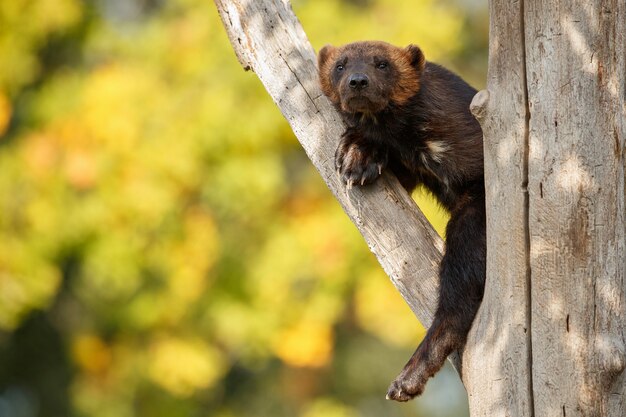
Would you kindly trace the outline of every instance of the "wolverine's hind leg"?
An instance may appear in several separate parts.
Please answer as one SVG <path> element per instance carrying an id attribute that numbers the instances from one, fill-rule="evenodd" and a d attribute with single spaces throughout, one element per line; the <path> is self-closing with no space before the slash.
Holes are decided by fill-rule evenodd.
<path id="1" fill-rule="evenodd" d="M 446 251 L 441 263 L 440 274 L 440 287 L 438 305 L 433 322 L 425 337 L 400 374 L 392 383 L 388 391 L 387 398 L 399 401 L 406 401 L 422 393 L 428 379 L 442 367 L 449 354 L 463 347 L 474 318 L 481 302 L 484 288 L 486 247 L 484 198 L 468 195 L 460 199 L 464 203 L 454 210 L 447 227 Z"/>

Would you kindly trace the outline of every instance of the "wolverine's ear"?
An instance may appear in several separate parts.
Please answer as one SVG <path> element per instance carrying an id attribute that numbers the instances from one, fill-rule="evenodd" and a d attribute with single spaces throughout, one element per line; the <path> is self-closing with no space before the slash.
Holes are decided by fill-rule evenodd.
<path id="1" fill-rule="evenodd" d="M 319 51 L 318 56 L 318 69 L 321 69 L 336 48 L 331 45 L 326 45 Z"/>
<path id="2" fill-rule="evenodd" d="M 330 45 L 326 45 L 318 52 L 318 64 L 319 80 L 322 91 L 333 103 L 339 103 L 339 96 L 337 90 L 333 87 L 331 79 L 331 72 L 328 66 L 332 67 L 332 62 L 327 62 L 333 58 L 337 52 L 337 48 Z"/>
<path id="3" fill-rule="evenodd" d="M 415 45 L 411 44 L 404 49 L 409 57 L 411 65 L 415 67 L 419 71 L 423 70 L 425 63 L 425 59 L 424 55 L 419 47 Z"/>

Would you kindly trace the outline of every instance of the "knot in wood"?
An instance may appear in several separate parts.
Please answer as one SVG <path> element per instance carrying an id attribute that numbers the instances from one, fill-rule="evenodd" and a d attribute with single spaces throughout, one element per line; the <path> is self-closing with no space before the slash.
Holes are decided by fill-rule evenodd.
<path id="1" fill-rule="evenodd" d="M 482 121 L 486 113 L 487 106 L 489 99 L 490 94 L 488 90 L 481 90 L 474 96 L 472 101 L 470 105 L 470 110 L 474 116 L 478 121 Z"/>
<path id="2" fill-rule="evenodd" d="M 621 339 L 618 338 L 613 335 L 599 335 L 596 341 L 596 348 L 599 366 L 601 367 L 600 371 L 603 372 L 612 379 L 623 372 L 626 368 L 626 347 Z"/>

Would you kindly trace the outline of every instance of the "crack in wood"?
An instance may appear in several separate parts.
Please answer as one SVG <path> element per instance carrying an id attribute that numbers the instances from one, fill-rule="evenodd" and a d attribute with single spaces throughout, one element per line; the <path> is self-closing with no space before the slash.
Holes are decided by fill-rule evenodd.
<path id="1" fill-rule="evenodd" d="M 282 60 L 294 77 L 305 93 L 309 99 L 311 103 L 315 108 L 317 113 L 321 112 L 320 111 L 318 107 L 316 102 L 310 94 L 308 90 L 304 85 L 300 79 L 296 71 L 291 67 L 289 63 L 284 57 L 282 54 L 278 54 Z"/>
<path id="2" fill-rule="evenodd" d="M 531 111 L 529 101 L 529 95 L 528 76 L 526 48 L 527 48 L 525 18 L 525 0 L 521 0 L 519 7 L 520 29 L 521 33 L 522 67 L 524 100 L 525 110 L 523 134 L 524 139 L 523 174 L 524 204 L 524 228 L 525 250 L 526 276 L 526 288 L 527 292 L 526 303 L 526 327 L 531 330 L 525 333 L 527 338 L 527 349 L 528 367 L 527 378 L 529 401 L 530 417 L 534 417 L 535 413 L 533 378 L 533 355 L 532 336 L 532 274 L 530 254 L 531 252 L 530 229 L 530 202 L 528 189 L 529 171 L 530 131 L 530 125 Z"/>

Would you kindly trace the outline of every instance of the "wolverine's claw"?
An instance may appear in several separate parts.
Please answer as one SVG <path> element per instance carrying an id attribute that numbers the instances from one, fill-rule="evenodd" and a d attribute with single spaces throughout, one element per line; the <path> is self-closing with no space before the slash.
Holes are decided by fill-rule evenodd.
<path id="1" fill-rule="evenodd" d="M 414 381 L 410 382 L 406 380 L 400 375 L 397 379 L 392 382 L 388 390 L 386 397 L 388 399 L 397 401 L 401 402 L 405 402 L 410 400 L 417 396 L 421 395 L 423 391 L 424 387 L 424 383 L 417 383 Z M 410 388 L 407 386 L 412 384 L 416 384 Z"/>
<path id="2" fill-rule="evenodd" d="M 364 186 L 373 182 L 381 175 L 383 167 L 387 164 L 387 154 L 376 147 L 372 145 L 366 145 L 348 142 L 348 140 L 355 140 L 349 136 L 344 135 L 340 144 L 337 149 L 335 157 L 335 164 L 343 182 L 347 185 L 347 189 L 351 189 L 354 184 Z"/>

